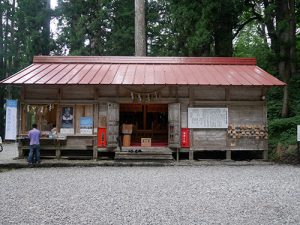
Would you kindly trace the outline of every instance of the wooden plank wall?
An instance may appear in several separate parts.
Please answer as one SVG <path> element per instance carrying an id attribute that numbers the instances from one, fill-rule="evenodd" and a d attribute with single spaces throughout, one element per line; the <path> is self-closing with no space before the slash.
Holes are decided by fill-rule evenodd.
<path id="1" fill-rule="evenodd" d="M 98 123 L 98 127 L 106 128 L 107 126 L 107 103 L 100 103 L 99 106 Z"/>
<path id="2" fill-rule="evenodd" d="M 266 108 L 262 101 L 262 97 L 265 91 L 261 88 L 253 87 L 210 87 L 194 86 L 186 87 L 173 85 L 161 87 L 151 86 L 148 90 L 157 90 L 161 98 L 153 103 L 165 103 L 165 104 L 177 102 L 181 102 L 181 127 L 187 127 L 187 111 L 188 107 L 228 107 L 229 111 L 229 124 L 239 125 L 248 124 L 264 125 L 266 122 Z M 146 91 L 145 86 L 118 87 L 114 85 L 103 85 L 98 87 L 84 86 L 54 86 L 27 88 L 24 92 L 24 101 L 39 102 L 37 101 L 48 102 L 56 102 L 60 106 L 58 109 L 57 121 L 60 122 L 61 105 L 73 105 L 75 110 L 75 132 L 79 132 L 79 120 L 80 116 L 93 116 L 94 120 L 94 128 L 101 127 L 107 127 L 107 103 L 111 101 L 114 102 L 121 102 L 132 103 L 130 95 L 132 89 L 138 92 Z M 196 150 L 235 150 L 258 149 L 262 150 L 267 148 L 267 140 L 254 140 L 243 138 L 236 140 L 234 144 L 228 137 L 226 129 L 195 129 L 191 131 L 191 149 Z"/>
<path id="3" fill-rule="evenodd" d="M 89 104 L 91 105 L 75 105 L 75 133 L 80 133 L 80 125 L 79 120 L 80 122 L 80 117 L 93 117 L 93 105 Z"/>
<path id="4" fill-rule="evenodd" d="M 94 93 L 95 89 L 91 87 L 70 86 L 69 86 L 63 86 L 65 87 L 61 89 L 61 98 L 65 100 L 94 100 L 95 95 Z"/>
<path id="5" fill-rule="evenodd" d="M 56 87 L 51 87 L 51 86 L 44 88 L 46 87 L 36 86 L 29 86 L 31 87 L 26 87 L 23 92 L 24 96 L 24 99 L 28 99 L 45 100 L 56 100 L 58 97 L 58 88 Z"/>
<path id="6" fill-rule="evenodd" d="M 191 149 L 194 150 L 225 150 L 226 148 L 226 131 L 223 129 L 194 129 L 192 133 L 191 140 Z"/>
<path id="7" fill-rule="evenodd" d="M 229 124 L 234 124 L 235 126 L 246 125 L 266 125 L 266 109 L 265 104 L 261 103 L 262 91 L 260 88 L 239 88 L 235 87 L 228 90 L 227 92 L 225 88 L 213 88 L 209 89 L 205 88 L 198 88 L 193 91 L 193 101 L 189 104 L 194 107 L 228 107 Z M 191 129 L 191 149 L 194 150 L 263 150 L 267 149 L 267 140 L 263 139 L 256 139 L 252 137 L 244 137 L 233 140 L 229 136 L 228 138 L 227 129 Z M 212 101 L 206 101 L 211 99 Z M 229 101 L 224 101 L 226 99 Z M 215 101 L 215 105 L 213 101 Z"/>

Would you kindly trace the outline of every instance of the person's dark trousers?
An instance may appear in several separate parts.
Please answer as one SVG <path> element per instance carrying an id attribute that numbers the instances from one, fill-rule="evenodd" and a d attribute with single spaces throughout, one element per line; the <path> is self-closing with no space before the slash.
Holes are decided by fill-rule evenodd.
<path id="1" fill-rule="evenodd" d="M 30 152 L 29 150 L 28 162 L 31 163 L 39 163 L 40 161 L 40 145 L 30 145 L 29 148 Z"/>

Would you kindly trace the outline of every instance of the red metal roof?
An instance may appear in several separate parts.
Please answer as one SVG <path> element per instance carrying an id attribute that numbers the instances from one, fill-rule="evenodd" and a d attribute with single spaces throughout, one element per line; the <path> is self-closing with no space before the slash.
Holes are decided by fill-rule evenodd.
<path id="1" fill-rule="evenodd" d="M 33 64 L 0 82 L 3 84 L 13 84 L 20 85 L 33 84 L 46 85 L 55 84 L 62 85 L 73 84 L 84 85 L 91 84 L 95 85 L 104 84 L 131 85 L 135 84 L 154 85 L 185 85 L 244 86 L 281 86 L 285 84 L 265 71 L 256 66 L 256 60 L 253 58 L 211 57 L 125 57 L 75 56 L 62 56 L 58 57 L 50 56 L 35 56 L 33 62 Z"/>

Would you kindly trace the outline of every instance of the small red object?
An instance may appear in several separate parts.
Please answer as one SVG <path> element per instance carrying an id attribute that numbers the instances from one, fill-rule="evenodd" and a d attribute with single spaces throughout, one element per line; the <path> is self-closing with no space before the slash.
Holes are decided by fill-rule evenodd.
<path id="1" fill-rule="evenodd" d="M 185 148 L 189 148 L 190 146 L 190 129 L 188 128 L 181 128 L 181 147 Z"/>
<path id="2" fill-rule="evenodd" d="M 98 128 L 98 147 L 105 147 L 107 146 L 106 133 L 106 128 Z"/>

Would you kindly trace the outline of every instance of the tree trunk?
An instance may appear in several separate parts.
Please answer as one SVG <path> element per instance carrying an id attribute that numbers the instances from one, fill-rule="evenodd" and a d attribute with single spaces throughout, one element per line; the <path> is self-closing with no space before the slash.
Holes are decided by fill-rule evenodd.
<path id="1" fill-rule="evenodd" d="M 42 50 L 42 55 L 49 55 L 50 53 L 50 29 L 51 13 L 50 0 L 45 0 L 44 5 L 45 3 L 44 8 L 46 14 L 44 18 L 43 25 L 43 29 L 42 33 L 43 41 L 44 45 L 41 50 Z"/>
<path id="2" fill-rule="evenodd" d="M 233 19 L 230 11 L 226 10 L 226 6 L 227 8 L 228 6 L 226 3 L 221 1 L 220 4 L 221 9 L 220 10 L 220 14 L 222 14 L 218 16 L 222 17 L 222 20 L 218 21 L 216 21 L 216 24 L 214 28 L 215 51 L 215 55 L 218 56 L 232 56 L 233 54 L 233 43 L 232 45 L 233 37 Z"/>
<path id="3" fill-rule="evenodd" d="M 146 43 L 145 24 L 145 0 L 135 0 L 135 56 L 146 56 Z"/>
<path id="4" fill-rule="evenodd" d="M 4 33 L 4 53 L 3 64 L 4 62 L 3 69 L 3 74 L 7 75 L 8 55 L 8 50 L 9 42 L 8 38 L 9 28 L 9 8 L 7 5 L 6 12 L 6 16 L 5 14 L 6 20 L 5 18 Z"/>
<path id="5" fill-rule="evenodd" d="M 294 17 L 295 13 L 295 0 L 276 0 L 276 24 L 278 36 L 279 54 L 279 74 L 287 85 L 284 89 L 283 98 L 282 117 L 287 117 L 289 112 L 289 88 L 288 86 L 292 75 L 295 71 L 295 21 Z"/>
<path id="6" fill-rule="evenodd" d="M 264 12 L 265 16 L 264 18 L 265 22 L 268 32 L 268 36 L 270 37 L 271 43 L 271 48 L 274 52 L 275 54 L 279 54 L 278 51 L 278 39 L 275 28 L 274 23 L 275 18 L 275 14 L 274 10 L 269 9 L 275 4 L 274 1 L 275 0 L 268 0 L 264 0 Z"/>
<path id="7" fill-rule="evenodd" d="M 290 40 L 290 59 L 291 77 L 295 76 L 296 74 L 296 26 L 295 7 L 295 0 L 291 0 L 289 1 L 290 17 L 290 36 L 289 34 Z"/>
<path id="8" fill-rule="evenodd" d="M 4 3 L 3 0 L 0 0 L 0 79 L 1 79 L 5 76 L 3 75 L 4 73 L 4 61 L 3 63 L 4 57 L 4 53 L 3 36 L 3 20 L 2 22 L 3 15 L 3 11 L 4 11 L 3 7 Z"/>
<path id="9" fill-rule="evenodd" d="M 9 45 L 8 50 L 9 54 L 7 57 L 7 67 L 6 72 L 8 75 L 8 76 L 12 74 L 13 66 L 13 60 L 15 56 L 13 52 L 14 52 L 15 48 L 16 49 L 14 40 L 15 34 L 15 12 L 16 0 L 13 0 L 12 2 L 11 9 L 11 13 L 9 18 L 10 22 L 10 36 L 8 42 L 9 40 Z"/>
<path id="10" fill-rule="evenodd" d="M 233 38 L 231 22 L 230 24 L 229 20 L 227 24 L 218 25 L 218 27 L 215 31 L 214 40 L 215 38 L 215 55 L 218 56 L 232 56 L 233 54 L 233 49 L 232 40 Z"/>

